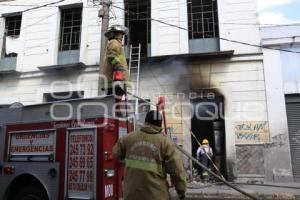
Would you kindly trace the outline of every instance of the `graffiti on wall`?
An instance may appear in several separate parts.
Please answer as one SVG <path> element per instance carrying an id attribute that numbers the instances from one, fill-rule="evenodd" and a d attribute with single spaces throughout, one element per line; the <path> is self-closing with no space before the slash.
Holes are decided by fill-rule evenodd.
<path id="1" fill-rule="evenodd" d="M 269 141 L 269 133 L 268 122 L 264 121 L 243 121 L 241 122 L 237 122 L 234 124 L 235 128 L 235 131 L 236 143 L 240 144 L 247 143 L 264 143 Z"/>

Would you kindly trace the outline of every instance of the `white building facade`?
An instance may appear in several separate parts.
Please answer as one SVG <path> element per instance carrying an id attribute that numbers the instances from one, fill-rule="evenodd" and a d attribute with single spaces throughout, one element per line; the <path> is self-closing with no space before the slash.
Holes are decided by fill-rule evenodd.
<path id="1" fill-rule="evenodd" d="M 190 152 L 194 153 L 202 139 L 208 138 L 215 151 L 215 163 L 228 178 L 237 180 L 252 179 L 275 181 L 292 181 L 291 161 L 289 151 L 284 151 L 287 155 L 284 163 L 278 167 L 273 165 L 275 158 L 270 149 L 274 142 L 272 138 L 278 133 L 269 122 L 269 102 L 267 98 L 262 49 L 259 47 L 261 39 L 258 25 L 256 0 L 244 1 L 238 0 L 216 1 L 206 0 L 201 3 L 195 0 L 157 1 L 116 1 L 111 6 L 111 24 L 124 24 L 130 28 L 130 33 L 125 41 L 125 45 L 141 43 L 143 60 L 141 65 L 140 84 L 140 95 L 156 103 L 158 95 L 166 95 L 168 104 L 167 109 L 169 127 L 180 144 Z M 94 97 L 98 95 L 98 89 L 101 30 L 101 21 L 98 17 L 98 11 L 101 7 L 94 1 L 85 1 L 67 0 L 45 6 L 49 1 L 39 1 L 38 5 L 33 1 L 18 0 L 0 2 L 0 42 L 1 46 L 0 75 L 0 105 L 5 106 L 17 102 L 27 105 L 53 101 L 62 98 Z M 199 119 L 199 115 L 207 118 L 203 120 Z M 41 8 L 31 9 L 39 5 Z M 207 115 L 207 110 L 212 112 Z"/>
<path id="2" fill-rule="evenodd" d="M 300 170 L 299 153 L 300 145 L 299 108 L 300 103 L 299 99 L 300 89 L 300 25 L 288 25 L 286 26 L 266 27 L 261 30 L 263 46 L 267 47 L 263 50 L 265 67 L 266 84 L 268 104 L 270 128 L 270 132 L 274 138 L 282 142 L 278 149 L 280 152 L 279 154 L 281 158 L 285 155 L 291 153 L 292 161 L 292 169 L 295 181 L 300 181 Z M 285 145 L 287 143 L 291 144 L 289 146 Z M 279 50 L 271 50 L 273 49 L 281 49 Z"/>

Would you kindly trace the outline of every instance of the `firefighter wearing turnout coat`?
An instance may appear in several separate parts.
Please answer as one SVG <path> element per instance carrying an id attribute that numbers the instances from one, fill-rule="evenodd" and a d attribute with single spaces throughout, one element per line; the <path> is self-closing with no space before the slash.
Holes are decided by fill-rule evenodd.
<path id="1" fill-rule="evenodd" d="M 186 183 L 186 178 L 182 162 L 180 157 L 176 151 L 175 146 L 169 138 L 161 134 L 162 115 L 156 111 L 151 111 L 147 113 L 144 126 L 137 132 L 129 134 L 119 139 L 113 148 L 113 156 L 119 160 L 125 160 L 124 194 L 125 200 L 169 200 L 169 193 L 168 191 L 169 187 L 165 176 L 170 173 L 171 180 L 175 188 L 180 199 L 185 199 Z"/>
<path id="2" fill-rule="evenodd" d="M 124 35 L 126 35 L 128 31 L 126 27 L 118 25 L 112 25 L 108 30 L 105 34 L 105 35 L 108 39 L 103 67 L 101 67 L 101 74 L 108 80 L 104 81 L 106 80 L 102 78 L 101 89 L 107 91 L 108 94 L 112 94 L 113 71 L 122 71 L 123 73 L 123 80 L 127 85 L 128 87 L 129 79 L 129 74 L 128 67 L 126 59 L 122 42 L 123 40 Z"/>

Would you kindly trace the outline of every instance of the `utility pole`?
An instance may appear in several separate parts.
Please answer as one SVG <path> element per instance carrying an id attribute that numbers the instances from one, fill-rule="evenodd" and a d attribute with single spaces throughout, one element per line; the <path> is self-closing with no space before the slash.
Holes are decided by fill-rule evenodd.
<path id="1" fill-rule="evenodd" d="M 98 17 L 102 18 L 101 37 L 101 45 L 100 52 L 99 71 L 99 75 L 101 74 L 101 67 L 103 67 L 105 55 L 106 47 L 107 43 L 107 39 L 104 35 L 107 30 L 108 30 L 109 26 L 109 12 L 111 4 L 111 1 L 109 0 L 102 0 L 101 4 L 102 6 L 98 13 Z M 101 76 L 99 76 L 98 86 L 98 95 L 102 94 L 101 93 Z"/>

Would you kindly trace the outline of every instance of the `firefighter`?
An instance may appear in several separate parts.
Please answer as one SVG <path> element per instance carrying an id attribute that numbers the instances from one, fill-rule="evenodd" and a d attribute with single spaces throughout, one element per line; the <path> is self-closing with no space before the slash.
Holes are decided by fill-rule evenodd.
<path id="1" fill-rule="evenodd" d="M 120 138 L 113 148 L 113 154 L 116 159 L 125 161 L 124 193 L 125 200 L 168 200 L 169 198 L 168 186 L 166 178 L 166 173 L 170 174 L 171 180 L 175 188 L 180 199 L 185 199 L 186 183 L 186 178 L 182 162 L 180 157 L 176 151 L 175 146 L 169 138 L 161 134 L 162 118 L 161 114 L 157 111 L 149 111 L 146 116 L 145 122 L 140 131 L 126 135 L 125 137 Z"/>
<path id="2" fill-rule="evenodd" d="M 212 148 L 210 147 L 209 142 L 207 139 L 203 139 L 202 144 L 198 149 L 197 152 L 197 158 L 199 161 L 201 163 L 208 168 L 210 167 L 210 165 L 213 154 Z M 200 167 L 198 172 L 200 176 L 201 175 L 202 180 L 206 183 L 207 182 L 209 178 L 209 174 L 208 174 L 207 170 L 205 170 L 201 168 Z"/>
<path id="3" fill-rule="evenodd" d="M 106 78 L 107 84 L 103 83 L 101 85 L 101 90 L 106 91 L 108 95 L 113 93 L 113 89 L 112 91 L 113 73 L 116 71 L 121 71 L 123 74 L 123 81 L 128 85 L 129 78 L 129 74 L 128 67 L 124 51 L 123 44 L 122 44 L 124 36 L 128 33 L 128 29 L 126 27 L 119 25 L 112 25 L 105 34 L 105 35 L 108 39 L 108 43 L 106 49 L 105 60 L 103 66 L 102 68 L 101 66 L 101 72 Z"/>

